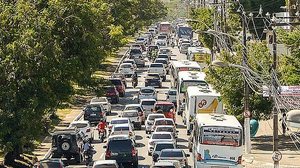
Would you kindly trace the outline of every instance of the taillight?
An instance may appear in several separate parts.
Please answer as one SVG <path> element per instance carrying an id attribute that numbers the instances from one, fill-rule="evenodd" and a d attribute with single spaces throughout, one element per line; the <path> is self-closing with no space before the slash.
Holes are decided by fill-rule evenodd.
<path id="1" fill-rule="evenodd" d="M 197 161 L 202 161 L 203 160 L 201 154 L 197 153 Z"/>
<path id="2" fill-rule="evenodd" d="M 111 156 L 111 151 L 107 150 L 105 156 L 107 157 L 105 158 L 110 158 Z"/>
<path id="3" fill-rule="evenodd" d="M 137 152 L 133 147 L 131 152 L 132 154 L 132 156 L 136 156 L 137 154 Z"/>
<path id="4" fill-rule="evenodd" d="M 86 132 L 90 132 L 90 128 L 89 127 L 86 131 Z"/>
<path id="5" fill-rule="evenodd" d="M 114 126 L 110 125 L 109 128 L 110 129 Z"/>
<path id="6" fill-rule="evenodd" d="M 242 156 L 239 156 L 237 162 L 238 164 L 242 164 Z"/>
<path id="7" fill-rule="evenodd" d="M 132 136 L 133 135 L 132 132 L 129 132 L 129 136 Z"/>

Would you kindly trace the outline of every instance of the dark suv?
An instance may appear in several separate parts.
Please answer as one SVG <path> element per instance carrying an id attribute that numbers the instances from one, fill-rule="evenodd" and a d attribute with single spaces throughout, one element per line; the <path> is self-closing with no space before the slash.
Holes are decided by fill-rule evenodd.
<path id="1" fill-rule="evenodd" d="M 98 124 L 102 118 L 103 119 L 106 121 L 106 113 L 102 105 L 98 104 L 90 104 L 88 105 L 83 109 L 84 113 L 84 120 L 86 120 L 90 122 L 92 124 Z"/>
<path id="2" fill-rule="evenodd" d="M 128 164 L 132 165 L 133 168 L 138 168 L 138 151 L 135 146 L 134 142 L 130 139 L 124 139 L 122 140 L 110 140 L 107 145 L 106 148 L 107 148 L 105 154 L 105 160 L 116 160 L 118 164 L 120 164 L 124 165 Z"/>
<path id="3" fill-rule="evenodd" d="M 106 96 L 110 101 L 110 102 L 115 104 L 119 102 L 119 93 L 116 88 L 115 86 L 106 86 L 105 88 L 106 92 Z"/>
<path id="4" fill-rule="evenodd" d="M 110 81 L 116 88 L 119 93 L 120 97 L 124 97 L 125 95 L 125 91 L 126 87 L 125 86 L 120 78 L 111 78 L 109 79 Z"/>
<path id="5" fill-rule="evenodd" d="M 83 160 L 83 148 L 84 144 L 82 135 L 78 129 L 74 128 L 67 128 L 69 129 L 59 130 L 55 131 L 52 135 L 52 158 L 59 158 L 63 157 L 68 159 L 69 161 L 72 157 L 73 158 L 75 159 L 77 163 L 81 163 Z"/>

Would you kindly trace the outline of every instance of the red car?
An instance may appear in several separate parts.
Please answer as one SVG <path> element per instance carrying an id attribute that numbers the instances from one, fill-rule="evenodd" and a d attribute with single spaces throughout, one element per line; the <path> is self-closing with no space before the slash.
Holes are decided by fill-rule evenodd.
<path id="1" fill-rule="evenodd" d="M 115 86 L 107 86 L 105 87 L 106 91 L 106 96 L 110 102 L 115 104 L 119 102 L 119 93 L 116 88 Z"/>
<path id="2" fill-rule="evenodd" d="M 119 93 L 120 96 L 123 97 L 125 96 L 125 90 L 126 88 L 124 84 L 120 78 L 111 78 L 109 79 L 110 81 L 116 88 Z"/>
<path id="3" fill-rule="evenodd" d="M 154 106 L 154 112 L 159 112 L 159 110 L 161 110 L 163 114 L 164 114 L 166 118 L 170 118 L 174 120 L 175 123 L 176 117 L 176 110 L 174 104 L 170 102 L 164 101 L 157 101 Z"/>

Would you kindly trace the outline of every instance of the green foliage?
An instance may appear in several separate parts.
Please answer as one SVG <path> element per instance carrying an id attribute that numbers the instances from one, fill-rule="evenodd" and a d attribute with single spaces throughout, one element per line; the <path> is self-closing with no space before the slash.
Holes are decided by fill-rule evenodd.
<path id="1" fill-rule="evenodd" d="M 214 89 L 215 89 L 222 94 L 222 99 L 227 109 L 229 114 L 232 114 L 236 116 L 240 119 L 242 119 L 244 102 L 243 100 L 244 94 L 244 80 L 240 69 L 232 67 L 219 68 L 211 67 L 207 72 L 206 80 L 213 85 Z M 266 44 L 262 43 L 251 43 L 248 48 L 248 52 L 249 64 L 255 71 L 261 71 L 255 60 L 259 60 L 262 65 L 267 69 L 270 65 L 271 57 Z M 266 118 L 268 117 L 271 111 L 271 102 L 259 95 L 254 92 L 250 92 L 250 109 L 252 113 L 252 117 L 257 119 Z M 242 56 L 241 51 L 241 47 L 237 47 L 238 51 L 236 55 L 233 55 L 227 52 L 223 51 L 218 59 L 225 62 L 241 65 Z"/>
<path id="2" fill-rule="evenodd" d="M 278 30 L 278 37 L 279 43 L 283 43 L 291 49 L 291 55 L 284 55 L 280 57 L 279 58 L 279 66 L 280 78 L 283 85 L 299 85 L 300 83 L 300 49 L 299 51 L 300 41 L 299 39 L 300 35 L 300 30 L 298 29 L 293 29 L 293 31 L 292 32 L 288 32 L 284 30 Z"/>

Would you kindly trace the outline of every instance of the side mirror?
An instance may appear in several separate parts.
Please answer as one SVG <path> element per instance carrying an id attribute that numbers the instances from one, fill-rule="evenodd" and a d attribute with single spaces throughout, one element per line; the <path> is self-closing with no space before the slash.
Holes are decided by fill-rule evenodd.
<path id="1" fill-rule="evenodd" d="M 149 134 L 147 137 L 148 138 L 150 138 Z"/>
<path id="2" fill-rule="evenodd" d="M 177 133 L 180 131 L 176 130 L 176 134 Z"/>
<path id="3" fill-rule="evenodd" d="M 190 154 L 186 154 L 186 157 L 190 157 Z"/>
<path id="4" fill-rule="evenodd" d="M 103 148 L 107 148 L 107 146 L 103 146 Z"/>

